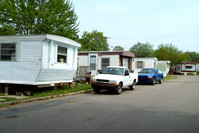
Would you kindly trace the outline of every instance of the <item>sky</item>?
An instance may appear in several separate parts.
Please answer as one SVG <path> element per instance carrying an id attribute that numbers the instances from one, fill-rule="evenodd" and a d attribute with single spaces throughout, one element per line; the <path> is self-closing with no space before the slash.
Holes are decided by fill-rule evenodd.
<path id="1" fill-rule="evenodd" d="M 73 2 L 74 9 L 78 17 L 79 28 L 80 32 L 79 31 L 80 38 L 84 31 L 92 32 L 94 30 L 101 32 L 103 32 L 104 36 L 109 37 L 108 42 L 110 50 L 116 46 L 121 46 L 128 51 L 132 46 L 138 42 L 144 43 L 147 42 L 153 45 L 154 50 L 158 48 L 158 45 L 163 44 L 172 44 L 184 52 L 188 51 L 192 51 L 199 52 L 199 0 L 71 0 L 72 4 Z"/>

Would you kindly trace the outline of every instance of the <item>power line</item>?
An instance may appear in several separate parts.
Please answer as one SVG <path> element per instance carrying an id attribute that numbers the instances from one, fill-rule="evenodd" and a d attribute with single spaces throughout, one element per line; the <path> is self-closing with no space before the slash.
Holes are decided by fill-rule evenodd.
<path id="1" fill-rule="evenodd" d="M 177 37 L 192 36 L 199 35 L 199 32 L 189 32 L 191 33 L 186 33 L 172 34 L 160 34 L 146 35 L 137 35 L 123 36 L 112 36 L 111 39 L 115 39 L 130 38 L 144 38 L 153 37 L 157 38 L 162 37 Z"/>

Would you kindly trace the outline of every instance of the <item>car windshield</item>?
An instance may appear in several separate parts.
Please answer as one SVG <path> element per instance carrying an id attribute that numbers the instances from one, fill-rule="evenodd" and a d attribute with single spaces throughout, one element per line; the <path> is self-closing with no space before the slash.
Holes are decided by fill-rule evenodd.
<path id="1" fill-rule="evenodd" d="M 124 69 L 122 68 L 118 68 L 108 67 L 104 69 L 101 74 L 110 74 L 123 76 L 124 74 Z"/>
<path id="2" fill-rule="evenodd" d="M 154 69 L 143 69 L 139 72 L 142 73 L 154 73 Z"/>

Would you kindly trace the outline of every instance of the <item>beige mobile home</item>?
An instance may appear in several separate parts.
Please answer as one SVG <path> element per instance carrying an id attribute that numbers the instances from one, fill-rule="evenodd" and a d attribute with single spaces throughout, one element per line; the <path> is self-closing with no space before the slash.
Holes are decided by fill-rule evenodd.
<path id="1" fill-rule="evenodd" d="M 91 75 L 97 75 L 99 71 L 103 70 L 106 66 L 124 66 L 128 67 L 131 72 L 132 68 L 132 58 L 135 57 L 135 54 L 131 52 L 127 51 L 80 51 L 78 54 L 79 67 L 80 66 L 90 66 L 91 71 Z"/>

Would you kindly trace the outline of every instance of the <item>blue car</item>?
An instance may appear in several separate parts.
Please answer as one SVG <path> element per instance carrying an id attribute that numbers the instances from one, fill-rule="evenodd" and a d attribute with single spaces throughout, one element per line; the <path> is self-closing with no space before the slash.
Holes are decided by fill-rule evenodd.
<path id="1" fill-rule="evenodd" d="M 154 85 L 155 85 L 156 82 L 159 82 L 161 84 L 163 80 L 163 73 L 162 73 L 158 70 L 155 68 L 145 68 L 141 70 L 138 74 L 138 83 L 150 83 Z"/>

